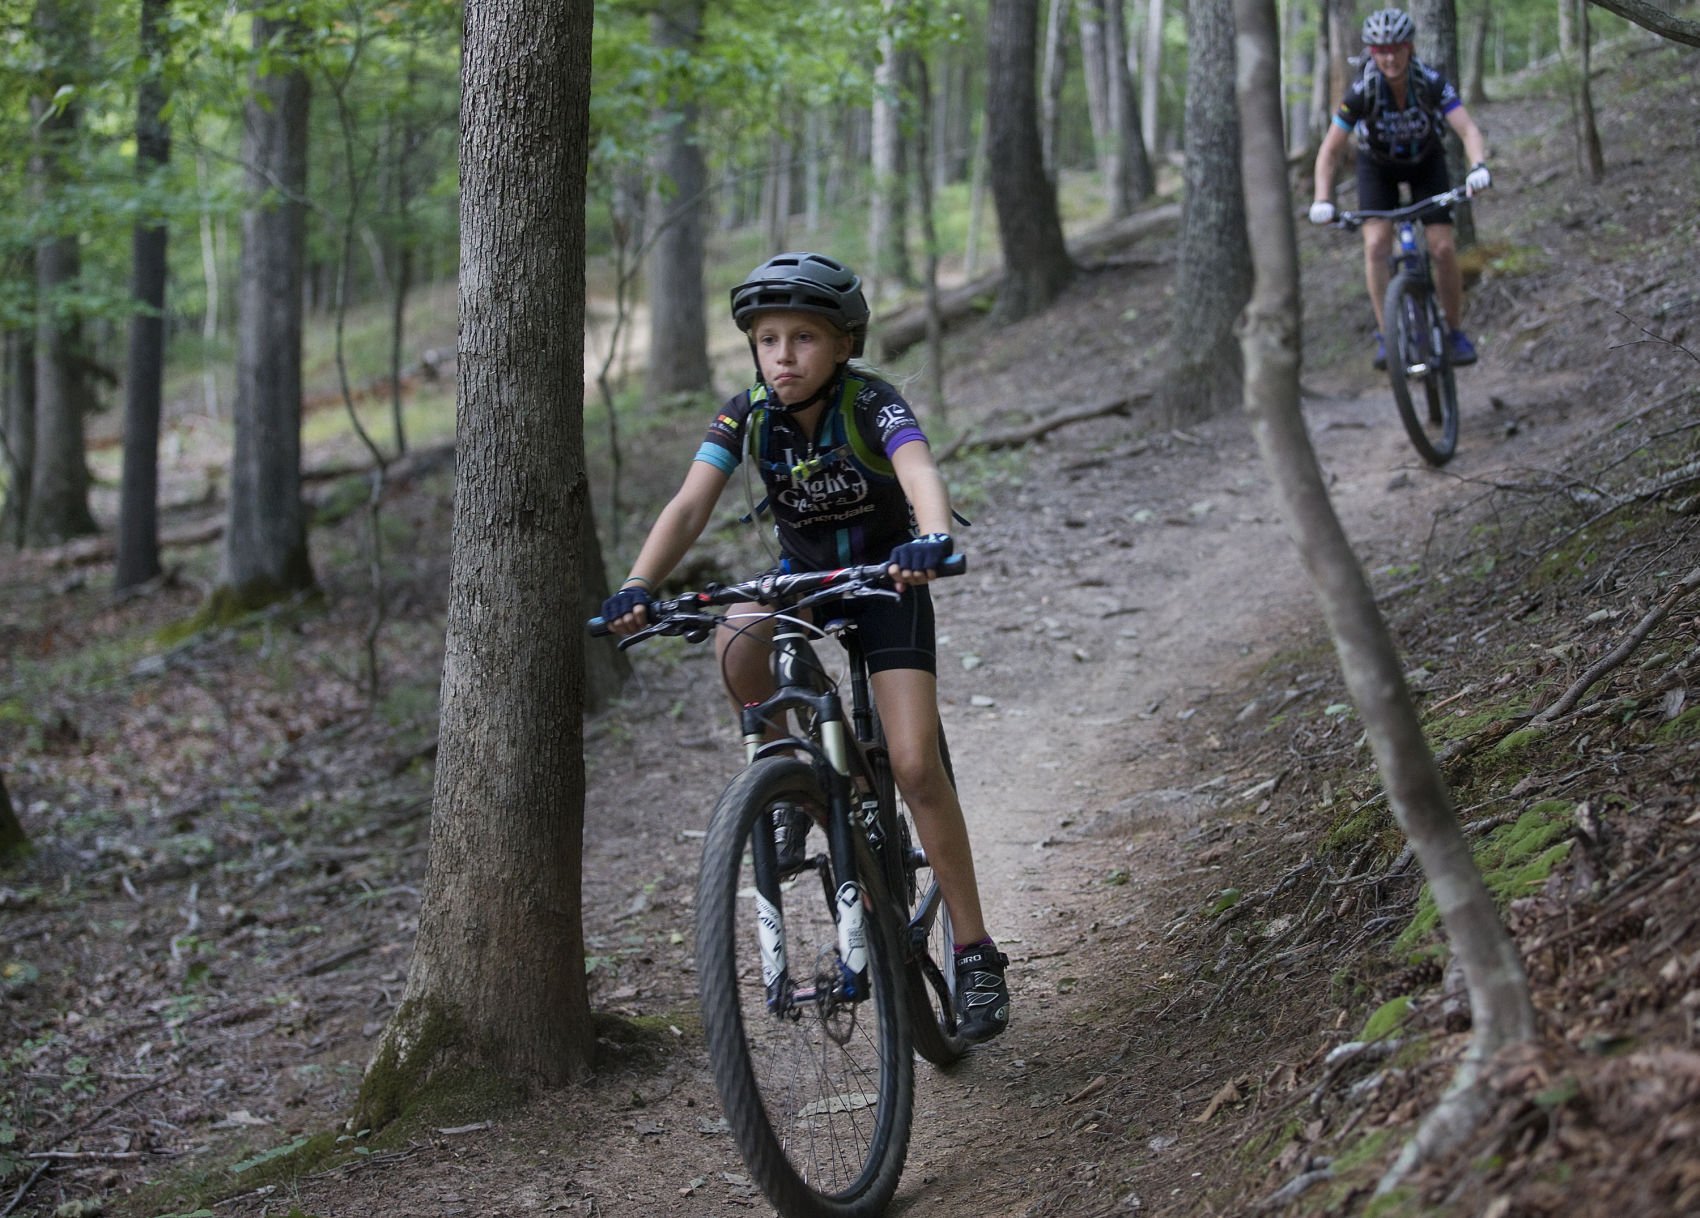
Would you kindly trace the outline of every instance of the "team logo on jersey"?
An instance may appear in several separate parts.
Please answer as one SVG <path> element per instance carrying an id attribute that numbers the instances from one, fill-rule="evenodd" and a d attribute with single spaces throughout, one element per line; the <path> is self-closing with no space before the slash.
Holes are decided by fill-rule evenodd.
<path id="1" fill-rule="evenodd" d="M 908 421 L 908 414 L 901 403 L 891 403 L 882 408 L 876 416 L 876 422 L 880 435 L 886 436 Z"/>

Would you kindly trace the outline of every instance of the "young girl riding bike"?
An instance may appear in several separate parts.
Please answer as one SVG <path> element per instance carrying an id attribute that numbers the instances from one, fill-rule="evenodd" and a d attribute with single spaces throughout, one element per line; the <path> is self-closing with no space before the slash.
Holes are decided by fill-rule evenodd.
<path id="1" fill-rule="evenodd" d="M 747 453 L 758 465 L 788 570 L 821 570 L 888 559 L 901 599 L 847 604 L 842 612 L 857 621 L 898 788 L 908 803 L 954 926 L 959 1031 L 968 1041 L 987 1040 L 1008 1026 L 1007 960 L 986 932 L 966 822 L 940 750 L 933 606 L 927 585 L 953 549 L 949 494 L 914 413 L 894 387 L 850 364 L 864 349 L 869 313 L 859 278 L 845 265 L 818 253 L 790 251 L 765 261 L 731 292 L 732 319 L 748 337 L 757 370 L 756 384 L 727 401 L 712 422 L 679 489 L 658 515 L 622 587 L 603 604 L 602 615 L 614 633 L 628 635 L 647 623 L 650 594 L 669 575 L 702 533 L 736 467 Z M 716 637 L 721 669 L 735 706 L 760 701 L 772 692 L 767 624 Z M 800 851 L 807 820 L 785 830 L 787 852 Z M 732 614 L 758 612 L 754 605 L 733 607 Z"/>

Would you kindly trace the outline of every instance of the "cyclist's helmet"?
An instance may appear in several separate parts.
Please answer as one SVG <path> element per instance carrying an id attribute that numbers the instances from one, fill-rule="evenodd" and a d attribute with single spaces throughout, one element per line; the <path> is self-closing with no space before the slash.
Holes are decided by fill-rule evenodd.
<path id="1" fill-rule="evenodd" d="M 1413 42 L 1415 38 L 1415 26 L 1410 16 L 1402 10 L 1394 8 L 1384 8 L 1371 13 L 1365 20 L 1362 27 L 1362 42 L 1367 46 L 1388 46 L 1396 44 Z"/>
<path id="2" fill-rule="evenodd" d="M 818 253 L 798 251 L 778 254 L 754 269 L 744 281 L 732 289 L 730 295 L 733 318 L 739 328 L 748 334 L 759 312 L 781 310 L 810 312 L 823 315 L 852 337 L 852 358 L 863 354 L 870 313 L 859 277 L 842 263 Z"/>

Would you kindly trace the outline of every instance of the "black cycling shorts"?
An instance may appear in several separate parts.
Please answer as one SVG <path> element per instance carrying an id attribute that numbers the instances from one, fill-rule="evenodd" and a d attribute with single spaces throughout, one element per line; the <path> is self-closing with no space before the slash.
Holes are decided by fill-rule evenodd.
<path id="1" fill-rule="evenodd" d="M 1438 151 L 1418 162 L 1405 165 L 1382 163 L 1361 152 L 1357 158 L 1358 209 L 1368 211 L 1388 211 L 1397 209 L 1409 203 L 1447 191 L 1452 185 L 1443 150 Z M 1451 207 L 1436 207 L 1425 210 L 1420 217 L 1424 224 L 1453 224 Z M 1400 199 L 1400 183 L 1409 184 L 1411 192 L 1409 199 Z"/>
<path id="2" fill-rule="evenodd" d="M 845 601 L 817 611 L 817 619 L 846 618 L 856 622 L 869 673 L 900 669 L 916 669 L 936 674 L 936 636 L 934 612 L 929 589 L 925 586 L 907 586 L 899 600 L 871 599 Z"/>

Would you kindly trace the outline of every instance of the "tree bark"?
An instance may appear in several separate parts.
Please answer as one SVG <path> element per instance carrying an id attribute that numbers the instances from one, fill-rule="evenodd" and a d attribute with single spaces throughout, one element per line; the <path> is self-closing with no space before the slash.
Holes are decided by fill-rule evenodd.
<path id="1" fill-rule="evenodd" d="M 1159 138 L 1161 133 L 1160 120 L 1161 76 L 1163 64 L 1163 31 L 1165 11 L 1164 0 L 1149 0 L 1146 19 L 1144 53 L 1141 58 L 1142 71 L 1141 128 L 1143 142 L 1151 158 L 1159 158 L 1161 153 Z"/>
<path id="2" fill-rule="evenodd" d="M 4 780 L 4 772 L 0 770 L 0 862 L 8 861 L 27 847 L 28 839 L 12 805 Z"/>
<path id="3" fill-rule="evenodd" d="M 0 456 L 4 470 L 4 502 L 0 509 L 0 539 L 17 547 L 22 547 L 33 468 L 35 413 L 35 375 L 33 329 L 18 328 L 4 334 L 5 381 L 4 396 L 0 403 Z"/>
<path id="4" fill-rule="evenodd" d="M 1171 325 L 1171 353 L 1159 393 L 1160 413 L 1171 422 L 1182 423 L 1217 414 L 1240 403 L 1243 359 L 1233 331 L 1236 321 L 1251 292 L 1251 271 L 1241 179 L 1239 126 L 1234 97 L 1234 33 L 1232 0 L 1198 0 L 1187 5 L 1188 59 L 1185 142 L 1185 189 L 1180 252 Z"/>
<path id="5" fill-rule="evenodd" d="M 1004 261 L 1004 275 L 991 318 L 1004 325 L 1040 312 L 1060 295 L 1075 274 L 1065 245 L 1054 187 L 1045 178 L 1037 122 L 1035 67 L 1038 0 L 990 0 L 987 35 L 989 61 L 987 122 L 989 172 Z"/>
<path id="6" fill-rule="evenodd" d="M 72 226 L 68 231 L 51 233 L 39 242 L 35 252 L 36 294 L 34 451 L 24 530 L 26 545 L 47 546 L 97 531 L 88 502 L 84 417 L 92 405 L 89 352 L 85 351 L 81 316 L 63 300 L 82 276 L 78 235 Z M 90 15 L 85 0 L 38 0 L 33 24 L 45 57 L 44 72 L 29 102 L 37 140 L 31 164 L 43 209 L 55 208 L 77 161 L 76 144 L 81 121 L 79 76 L 88 53 Z"/>
<path id="7" fill-rule="evenodd" d="M 1474 1023 L 1471 1043 L 1451 1089 L 1383 1180 L 1384 1186 L 1426 1154 L 1457 1142 L 1482 1114 L 1475 1083 L 1485 1060 L 1503 1047 L 1532 1038 L 1536 1023 L 1521 960 L 1471 856 L 1405 684 L 1398 655 L 1366 579 L 1328 498 L 1326 485 L 1302 418 L 1299 391 L 1300 347 L 1299 264 L 1287 170 L 1279 133 L 1279 76 L 1274 0 L 1236 0 L 1240 114 L 1242 118 L 1247 217 L 1257 232 L 1255 289 L 1242 330 L 1246 364 L 1245 408 L 1288 526 L 1321 604 L 1350 695 L 1366 730 L 1395 817 L 1425 872 L 1450 944 L 1464 971 Z"/>
<path id="8" fill-rule="evenodd" d="M 1474 107 L 1485 104 L 1488 100 L 1485 88 L 1485 67 L 1487 36 L 1493 17 L 1493 8 L 1490 0 L 1484 0 L 1477 12 L 1471 29 L 1470 52 L 1463 95 L 1467 106 Z"/>
<path id="9" fill-rule="evenodd" d="M 1592 3 L 1668 40 L 1700 48 L 1700 23 L 1682 18 L 1667 10 L 1638 0 L 1587 0 Z"/>
<path id="10" fill-rule="evenodd" d="M 425 1080 L 462 1068 L 551 1085 L 583 1077 L 593 1065 L 594 1042 L 584 980 L 581 879 L 584 772 L 581 742 L 584 652 L 576 637 L 590 501 L 582 438 L 585 176 L 588 157 L 591 0 L 491 0 L 466 8 L 463 60 L 458 456 L 439 753 L 425 899 L 406 989 L 362 1088 L 360 1118 L 379 1128 Z"/>
<path id="11" fill-rule="evenodd" d="M 646 386 L 652 399 L 678 394 L 706 394 L 712 392 L 712 367 L 709 360 L 704 281 L 708 168 L 698 141 L 699 107 L 691 97 L 675 97 L 669 107 L 675 121 L 661 138 L 657 167 L 658 193 L 650 209 L 655 226 L 648 264 L 650 338 Z M 652 39 L 659 51 L 676 50 L 695 56 L 705 0 L 670 0 L 651 16 Z"/>
<path id="12" fill-rule="evenodd" d="M 1068 48 L 1068 12 L 1071 0 L 1052 0 L 1048 12 L 1041 70 L 1040 123 L 1043 168 L 1047 179 L 1054 184 L 1059 180 L 1058 145 L 1062 107 L 1062 95 L 1067 74 Z"/>
<path id="13" fill-rule="evenodd" d="M 1455 0 L 1414 0 L 1410 10 L 1417 26 L 1417 55 L 1429 66 L 1436 69 L 1457 85 L 1459 62 Z M 1451 181 L 1461 184 L 1469 170 L 1461 141 L 1448 125 L 1443 124 L 1442 129 Z M 1458 249 L 1468 249 L 1476 244 L 1472 205 L 1466 200 L 1454 205 L 1454 225 Z"/>
<path id="14" fill-rule="evenodd" d="M 1105 15 L 1108 138 L 1114 164 L 1105 171 L 1110 183 L 1110 218 L 1115 219 L 1131 214 L 1135 206 L 1155 192 L 1155 175 L 1142 137 L 1137 92 L 1129 66 L 1129 46 L 1124 0 L 1105 0 Z"/>
<path id="15" fill-rule="evenodd" d="M 245 608 L 266 603 L 314 586 L 308 550 L 300 471 L 302 321 L 309 92 L 305 70 L 293 59 L 304 33 L 298 24 L 273 19 L 259 10 L 253 16 L 253 47 L 272 49 L 274 71 L 255 69 L 254 96 L 245 109 L 243 156 L 252 201 L 243 216 L 243 240 L 238 279 L 237 365 L 228 521 L 222 555 L 220 591 Z"/>
<path id="16" fill-rule="evenodd" d="M 158 459 L 164 356 L 164 307 L 167 278 L 167 229 L 161 220 L 151 217 L 133 226 L 131 295 L 137 309 L 129 322 L 123 456 L 115 585 L 121 591 L 144 583 L 161 573 L 158 532 Z M 140 47 L 146 67 L 138 88 L 136 175 L 147 197 L 149 185 L 170 162 L 170 131 L 165 119 L 164 60 L 169 51 L 169 0 L 141 0 Z"/>
<path id="17" fill-rule="evenodd" d="M 905 224 L 903 164 L 903 130 L 905 115 L 903 59 L 890 29 L 895 20 L 892 0 L 885 0 L 886 23 L 879 40 L 879 58 L 874 71 L 871 108 L 872 178 L 868 216 L 868 274 L 864 277 L 870 305 L 876 309 L 899 296 L 909 280 Z"/>
<path id="18" fill-rule="evenodd" d="M 1603 153 L 1592 96 L 1591 81 L 1591 62 L 1592 38 L 1586 0 L 1566 0 L 1575 5 L 1575 38 L 1578 60 L 1575 75 L 1575 135 L 1579 171 L 1590 184 L 1599 184 L 1605 176 Z"/>

